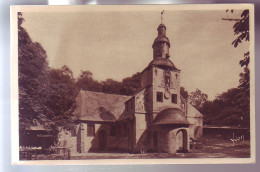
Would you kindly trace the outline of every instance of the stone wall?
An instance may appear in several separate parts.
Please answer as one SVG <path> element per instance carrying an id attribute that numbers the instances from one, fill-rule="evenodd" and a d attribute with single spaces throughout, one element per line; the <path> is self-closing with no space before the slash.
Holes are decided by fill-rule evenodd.
<path id="1" fill-rule="evenodd" d="M 81 123 L 75 126 L 76 131 L 76 135 L 71 134 L 73 132 L 65 131 L 60 132 L 59 136 L 59 140 L 60 146 L 65 147 L 70 149 L 72 154 L 78 153 L 97 152 L 116 152 L 118 151 L 131 152 L 133 148 L 135 139 L 134 128 L 134 123 L 132 119 L 126 119 L 116 123 L 106 123 L 100 124 L 91 122 L 87 123 Z M 87 124 L 95 125 L 95 132 L 94 136 L 87 136 Z M 116 135 L 111 135 L 111 125 L 116 125 Z M 101 142 L 104 140 L 103 144 Z"/>
<path id="2" fill-rule="evenodd" d="M 158 112 L 159 112 L 167 108 L 180 108 L 180 88 L 179 79 L 180 81 L 179 72 L 177 71 L 170 71 L 170 85 L 169 89 L 170 93 L 170 97 L 167 99 L 164 94 L 165 94 L 166 90 L 165 83 L 165 71 L 162 69 L 155 67 L 153 67 L 153 111 Z M 157 102 L 156 95 L 157 97 L 157 92 L 162 92 L 163 94 L 163 102 Z M 176 94 L 177 96 L 177 103 L 172 103 L 171 96 L 172 94 Z"/>
<path id="3" fill-rule="evenodd" d="M 72 133 L 68 131 L 63 130 L 63 131 L 60 132 L 58 136 L 58 144 L 59 142 L 60 146 L 65 147 L 71 150 L 72 153 L 76 153 L 77 151 L 77 136 L 72 136 Z M 78 130 L 79 126 L 77 125 L 75 125 L 75 129 Z"/>
<path id="4" fill-rule="evenodd" d="M 188 102 L 187 107 L 187 119 L 191 125 L 190 125 L 189 129 L 190 127 L 190 137 L 192 137 L 194 139 L 199 139 L 203 134 L 203 115 L 195 108 L 190 104 Z"/>
<path id="5" fill-rule="evenodd" d="M 135 139 L 134 148 L 134 152 L 140 152 L 142 146 L 143 147 L 147 145 L 146 140 L 147 136 L 146 133 L 147 129 L 147 125 L 145 121 L 146 121 L 145 118 L 145 114 L 137 113 L 135 115 Z"/>
<path id="6" fill-rule="evenodd" d="M 141 79 L 141 87 L 144 88 L 148 86 L 152 85 L 152 68 L 147 68 L 142 72 Z"/>
<path id="7" fill-rule="evenodd" d="M 157 127 L 153 129 L 153 133 L 158 132 L 157 133 L 157 144 L 155 144 L 154 140 L 156 136 L 153 134 L 153 150 L 156 151 L 163 153 L 173 153 L 173 154 L 177 152 L 177 150 L 181 149 L 183 149 L 179 151 L 188 152 L 189 150 L 189 130 L 187 127 L 171 126 L 158 126 Z"/>

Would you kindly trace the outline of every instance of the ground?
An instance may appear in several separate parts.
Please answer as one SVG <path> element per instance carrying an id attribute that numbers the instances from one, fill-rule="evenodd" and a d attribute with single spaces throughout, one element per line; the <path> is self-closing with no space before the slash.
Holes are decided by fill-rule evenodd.
<path id="1" fill-rule="evenodd" d="M 77 154 L 71 155 L 71 159 L 75 160 L 98 159 L 142 159 L 165 158 L 250 158 L 250 142 L 248 141 L 241 142 L 236 142 L 234 146 L 233 145 L 232 141 L 228 139 L 219 138 L 215 137 L 205 137 L 201 139 L 201 141 L 196 146 L 194 150 L 194 148 L 188 153 L 179 153 L 175 154 L 161 153 L 155 153 L 139 154 L 117 153 L 97 153 Z"/>

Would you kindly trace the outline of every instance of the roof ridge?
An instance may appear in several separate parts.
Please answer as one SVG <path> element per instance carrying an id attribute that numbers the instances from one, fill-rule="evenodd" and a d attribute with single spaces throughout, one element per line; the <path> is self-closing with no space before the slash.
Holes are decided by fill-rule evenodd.
<path id="1" fill-rule="evenodd" d="M 111 93 L 99 92 L 95 91 L 83 90 L 81 88 L 80 92 L 87 92 L 100 94 L 104 94 L 117 96 L 121 96 L 122 97 L 123 96 L 128 97 L 132 97 L 132 95 L 127 95 L 115 94 Z"/>

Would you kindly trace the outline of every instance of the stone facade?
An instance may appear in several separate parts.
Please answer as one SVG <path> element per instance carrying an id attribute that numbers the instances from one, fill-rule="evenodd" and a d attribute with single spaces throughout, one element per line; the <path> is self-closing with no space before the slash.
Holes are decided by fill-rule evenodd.
<path id="1" fill-rule="evenodd" d="M 199 139 L 202 134 L 202 130 L 203 116 L 184 99 L 180 96 L 180 70 L 176 68 L 174 64 L 169 59 L 169 54 L 170 42 L 166 35 L 166 25 L 160 24 L 158 28 L 158 35 L 153 44 L 153 59 L 147 67 L 141 72 L 141 84 L 142 88 L 139 92 L 132 96 L 125 96 L 85 91 L 81 90 L 77 98 L 77 110 L 74 112 L 78 119 L 75 125 L 75 130 L 68 132 L 64 131 L 60 133 L 59 138 L 60 143 L 65 147 L 70 148 L 72 153 L 103 152 L 133 152 L 137 153 L 150 152 L 166 152 L 170 153 L 183 152 L 188 152 L 190 137 L 194 139 Z"/>

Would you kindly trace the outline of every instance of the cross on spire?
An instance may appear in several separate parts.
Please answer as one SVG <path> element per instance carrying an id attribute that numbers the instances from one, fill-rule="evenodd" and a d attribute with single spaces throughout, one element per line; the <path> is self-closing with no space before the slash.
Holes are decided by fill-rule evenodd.
<path id="1" fill-rule="evenodd" d="M 166 11 L 162 10 L 164 11 L 161 11 L 161 24 L 163 24 L 163 13 Z"/>

